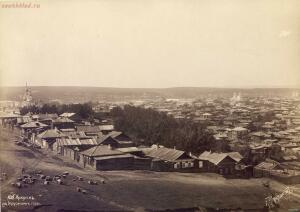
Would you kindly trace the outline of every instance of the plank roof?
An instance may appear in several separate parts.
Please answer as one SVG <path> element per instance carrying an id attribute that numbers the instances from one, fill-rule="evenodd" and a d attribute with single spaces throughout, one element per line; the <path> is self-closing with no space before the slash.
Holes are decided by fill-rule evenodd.
<path id="1" fill-rule="evenodd" d="M 180 158 L 186 152 L 179 150 L 169 148 L 161 147 L 159 148 L 155 148 L 149 151 L 146 151 L 145 154 L 149 157 L 155 158 L 168 161 L 174 161 Z"/>
<path id="2" fill-rule="evenodd" d="M 124 153 L 115 149 L 112 149 L 110 146 L 106 145 L 101 145 L 93 147 L 81 152 L 81 154 L 86 155 L 92 157 L 107 156 L 116 155 L 120 155 L 124 154 Z"/>
<path id="3" fill-rule="evenodd" d="M 29 122 L 22 125 L 21 124 L 21 128 L 38 128 L 47 127 L 48 125 L 42 123 L 37 121 L 33 121 L 35 122 Z"/>
<path id="4" fill-rule="evenodd" d="M 76 126 L 77 131 L 82 131 L 88 133 L 96 133 L 101 132 L 101 130 L 99 126 Z"/>
<path id="5" fill-rule="evenodd" d="M 91 138 L 84 139 L 74 138 L 76 139 L 68 138 L 60 138 L 59 140 L 58 138 L 58 142 L 57 140 L 58 145 L 63 146 L 74 146 L 91 145 L 97 145 L 97 143 L 95 139 Z"/>
<path id="6" fill-rule="evenodd" d="M 60 131 L 56 129 L 48 129 L 50 130 L 46 130 L 36 136 L 42 139 L 53 138 L 58 138 L 66 136 Z"/>
<path id="7" fill-rule="evenodd" d="M 212 153 L 208 151 L 204 151 L 198 158 L 201 160 L 206 160 L 216 165 L 217 165 L 227 157 L 229 157 L 236 162 L 240 162 L 243 157 L 237 152 L 223 153 Z"/>

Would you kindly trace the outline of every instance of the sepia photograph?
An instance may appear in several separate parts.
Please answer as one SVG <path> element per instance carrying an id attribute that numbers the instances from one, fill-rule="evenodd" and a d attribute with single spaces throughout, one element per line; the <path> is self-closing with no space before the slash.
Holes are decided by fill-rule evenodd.
<path id="1" fill-rule="evenodd" d="M 0 211 L 47 212 L 230 212 L 300 212 L 300 0 L 77 0 L 0 0 Z"/>

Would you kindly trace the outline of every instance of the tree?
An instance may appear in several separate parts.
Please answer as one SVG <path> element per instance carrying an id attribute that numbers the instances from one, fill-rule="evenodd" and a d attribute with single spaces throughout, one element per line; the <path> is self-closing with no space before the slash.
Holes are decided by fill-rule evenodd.
<path id="1" fill-rule="evenodd" d="M 182 150 L 194 152 L 194 153 L 206 150 L 215 145 L 213 136 L 206 132 L 204 125 L 198 124 L 186 119 L 182 120 L 178 120 L 164 113 L 156 111 L 152 109 L 147 109 L 126 105 L 123 109 L 119 107 L 114 108 L 111 113 L 114 123 L 116 129 L 127 133 L 138 141 L 143 141 L 143 144 L 149 145 L 156 144 L 160 144 L 170 148 L 175 147 Z"/>

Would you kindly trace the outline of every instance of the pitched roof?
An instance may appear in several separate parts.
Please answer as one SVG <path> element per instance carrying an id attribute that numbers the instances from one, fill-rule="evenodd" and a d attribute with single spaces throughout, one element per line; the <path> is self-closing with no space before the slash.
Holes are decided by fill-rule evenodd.
<path id="1" fill-rule="evenodd" d="M 200 157 L 204 159 L 210 155 L 212 153 L 208 151 L 204 151 L 199 157 L 200 159 Z"/>
<path id="2" fill-rule="evenodd" d="M 57 140 L 58 145 L 63 146 L 73 146 L 90 145 L 97 145 L 97 143 L 95 139 L 93 138 L 82 139 L 76 138 L 75 139 L 69 138 L 61 138 Z"/>
<path id="3" fill-rule="evenodd" d="M 86 138 L 90 138 L 89 136 L 85 136 L 87 135 L 83 132 L 69 131 L 65 131 L 64 134 L 70 138 L 77 138 L 81 139 L 82 137 L 82 139 Z"/>
<path id="4" fill-rule="evenodd" d="M 243 127 L 236 127 L 231 130 L 235 131 L 247 131 L 247 129 Z"/>
<path id="5" fill-rule="evenodd" d="M 259 131 L 251 133 L 252 136 L 263 137 L 271 137 L 271 136 L 261 131 Z"/>
<path id="6" fill-rule="evenodd" d="M 267 160 L 263 162 L 262 162 L 255 167 L 256 168 L 271 170 L 276 168 L 276 167 L 280 165 L 280 163 L 276 161 L 269 159 Z"/>
<path id="7" fill-rule="evenodd" d="M 76 114 L 77 113 L 64 112 L 66 113 L 61 114 L 60 117 L 67 117 L 68 118 Z"/>
<path id="8" fill-rule="evenodd" d="M 104 142 L 105 141 L 110 138 L 111 139 L 112 139 L 116 142 L 118 142 L 109 135 L 103 135 L 101 136 L 97 139 L 98 144 L 100 144 Z"/>
<path id="9" fill-rule="evenodd" d="M 77 131 L 82 131 L 88 133 L 96 133 L 101 132 L 101 130 L 99 126 L 76 126 Z"/>
<path id="10" fill-rule="evenodd" d="M 117 137 L 122 134 L 123 134 L 122 132 L 114 131 L 107 134 L 108 135 L 103 135 L 99 136 L 99 138 L 97 140 L 99 144 L 100 144 L 107 140 L 108 139 L 112 139 L 116 142 L 120 144 L 126 144 L 124 143 L 130 144 L 134 143 L 133 142 L 129 140 L 129 141 L 120 140 L 115 137 Z"/>
<path id="11" fill-rule="evenodd" d="M 66 117 L 60 117 L 56 119 L 52 122 L 57 123 L 74 123 L 74 121 Z"/>
<path id="12" fill-rule="evenodd" d="M 116 149 L 118 150 L 125 153 L 137 152 L 141 152 L 143 150 L 136 148 L 138 147 L 127 147 L 123 148 L 120 148 Z"/>
<path id="13" fill-rule="evenodd" d="M 21 124 L 21 128 L 36 128 L 47 127 L 48 125 L 42 123 L 37 121 L 33 121 L 35 122 L 29 122 L 22 125 Z"/>
<path id="14" fill-rule="evenodd" d="M 114 130 L 114 125 L 101 125 L 99 126 L 100 130 Z"/>
<path id="15" fill-rule="evenodd" d="M 241 161 L 243 158 L 243 156 L 238 152 L 231 152 L 227 153 L 231 158 L 237 162 Z"/>
<path id="16" fill-rule="evenodd" d="M 217 165 L 227 157 L 229 157 L 233 160 L 237 162 L 238 162 L 243 158 L 238 152 L 222 153 L 213 153 L 206 151 L 205 150 L 198 158 L 201 160 L 206 160 Z"/>
<path id="17" fill-rule="evenodd" d="M 115 149 L 112 149 L 110 146 L 106 145 L 100 145 L 88 149 L 82 152 L 81 153 L 81 154 L 86 155 L 92 157 L 107 156 L 116 155 L 120 155 L 125 154 Z"/>
<path id="18" fill-rule="evenodd" d="M 48 130 L 47 130 L 37 135 L 37 137 L 44 139 L 49 138 L 58 138 L 66 136 L 63 133 L 56 129 L 50 129 Z"/>
<path id="19" fill-rule="evenodd" d="M 107 156 L 99 157 L 95 157 L 95 160 L 107 160 L 117 158 L 132 158 L 135 156 L 128 154 L 124 154 L 122 155 L 115 155 Z"/>
<path id="20" fill-rule="evenodd" d="M 48 113 L 50 114 L 47 113 L 45 114 L 38 114 L 36 115 L 39 120 L 51 119 L 55 119 L 58 118 L 58 115 L 54 113 L 52 114 Z"/>
<path id="21" fill-rule="evenodd" d="M 73 128 L 68 128 L 66 129 L 60 129 L 60 131 L 65 132 L 75 132 L 75 129 Z"/>
<path id="22" fill-rule="evenodd" d="M 159 148 L 155 148 L 149 151 L 146 151 L 145 154 L 149 157 L 157 158 L 160 159 L 168 161 L 174 161 L 176 160 L 186 152 L 183 151 L 169 148 L 161 147 Z"/>
<path id="23" fill-rule="evenodd" d="M 113 138 L 115 138 L 120 135 L 124 133 L 123 132 L 117 131 L 113 131 L 108 134 L 108 135 L 112 137 Z"/>
<path id="24" fill-rule="evenodd" d="M 216 165 L 217 165 L 223 160 L 227 157 L 228 157 L 228 155 L 224 153 L 211 153 L 209 151 L 207 155 L 207 153 L 205 154 L 202 153 L 199 157 L 199 159 L 204 160 L 208 160 L 210 162 L 215 164 Z"/>

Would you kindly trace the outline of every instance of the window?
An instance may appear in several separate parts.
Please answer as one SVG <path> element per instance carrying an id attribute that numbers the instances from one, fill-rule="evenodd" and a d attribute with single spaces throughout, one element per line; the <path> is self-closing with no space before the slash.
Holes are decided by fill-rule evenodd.
<path id="1" fill-rule="evenodd" d="M 190 168 L 194 166 L 194 163 L 192 162 L 182 162 L 182 168 Z"/>
<path id="2" fill-rule="evenodd" d="M 203 166 L 203 161 L 199 161 L 199 168 L 202 168 Z"/>

